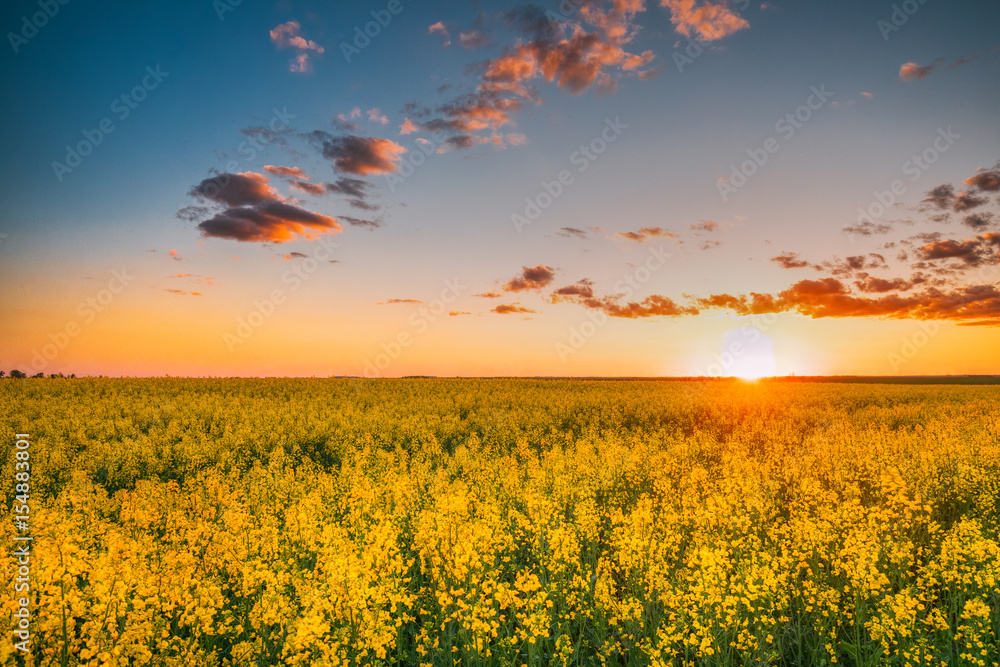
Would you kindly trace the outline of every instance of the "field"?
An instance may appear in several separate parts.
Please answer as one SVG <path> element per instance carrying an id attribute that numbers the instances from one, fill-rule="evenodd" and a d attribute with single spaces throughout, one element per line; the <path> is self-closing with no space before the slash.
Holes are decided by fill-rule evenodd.
<path id="1" fill-rule="evenodd" d="M 0 420 L 5 436 L 3 529 L 0 665 L 434 665 L 992 665 L 1000 663 L 1000 405 L 996 387 L 814 383 L 519 380 L 169 379 L 0 380 Z M 31 650 L 25 655 L 13 648 L 14 579 L 15 433 L 30 433 Z"/>

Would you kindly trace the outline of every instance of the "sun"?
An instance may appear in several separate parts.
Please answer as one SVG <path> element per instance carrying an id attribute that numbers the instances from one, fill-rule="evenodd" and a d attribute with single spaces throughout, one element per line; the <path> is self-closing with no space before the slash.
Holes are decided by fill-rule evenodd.
<path id="1" fill-rule="evenodd" d="M 736 358 L 733 363 L 731 372 L 733 376 L 746 380 L 755 380 L 765 377 L 769 377 L 776 374 L 776 364 L 773 352 L 760 350 L 762 351 L 749 352 L 742 356 Z"/>

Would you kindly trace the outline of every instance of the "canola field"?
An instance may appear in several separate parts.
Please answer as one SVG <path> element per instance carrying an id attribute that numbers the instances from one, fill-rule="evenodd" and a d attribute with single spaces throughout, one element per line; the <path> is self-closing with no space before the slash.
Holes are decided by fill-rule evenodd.
<path id="1" fill-rule="evenodd" d="M 1000 663 L 1000 400 L 995 387 L 660 381 L 249 379 L 101 379 L 0 381 L 4 487 L 0 665 L 267 666 L 699 665 L 994 666 Z M 15 582 L 16 433 L 30 434 L 30 650 L 16 650 Z"/>

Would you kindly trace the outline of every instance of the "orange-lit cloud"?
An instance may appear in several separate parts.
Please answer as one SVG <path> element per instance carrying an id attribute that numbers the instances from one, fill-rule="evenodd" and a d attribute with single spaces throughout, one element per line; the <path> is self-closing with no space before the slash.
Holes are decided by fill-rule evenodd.
<path id="1" fill-rule="evenodd" d="M 679 234 L 667 229 L 659 227 L 643 227 L 636 231 L 618 232 L 616 235 L 623 238 L 640 243 L 652 238 L 678 238 Z"/>
<path id="2" fill-rule="evenodd" d="M 290 167 L 282 166 L 266 165 L 262 168 L 266 172 L 288 178 L 292 178 L 304 180 L 310 180 L 308 175 L 305 171 L 298 167 Z"/>
<path id="3" fill-rule="evenodd" d="M 224 173 L 204 180 L 192 188 L 191 195 L 221 205 L 224 209 L 198 225 L 204 236 L 244 241 L 265 242 L 284 242 L 301 235 L 310 238 L 316 233 L 338 233 L 342 228 L 333 218 L 306 210 L 290 203 L 270 187 L 266 176 L 251 171 L 237 174 Z"/>
<path id="4" fill-rule="evenodd" d="M 538 311 L 523 307 L 517 304 L 500 304 L 491 311 L 498 314 L 515 314 L 522 313 L 524 314 L 537 313 Z"/>
<path id="5" fill-rule="evenodd" d="M 935 69 L 936 65 L 920 66 L 913 62 L 907 62 L 901 66 L 899 73 L 899 79 L 903 81 L 915 81 L 928 77 Z"/>
<path id="6" fill-rule="evenodd" d="M 293 20 L 277 26 L 269 32 L 272 42 L 279 48 L 293 48 L 300 51 L 289 64 L 290 71 L 301 73 L 307 72 L 311 70 L 308 52 L 313 51 L 319 54 L 325 53 L 325 49 L 314 41 L 305 39 L 298 34 L 302 26 L 298 22 Z"/>
<path id="7" fill-rule="evenodd" d="M 671 20 L 678 33 L 706 42 L 721 39 L 740 30 L 749 28 L 750 24 L 731 9 L 727 2 L 714 3 L 710 2 L 699 3 L 694 0 L 661 0 L 661 6 L 670 10 Z"/>
<path id="8" fill-rule="evenodd" d="M 405 118 L 400 128 L 399 135 L 405 135 L 410 134 L 416 132 L 418 128 L 409 118 Z"/>

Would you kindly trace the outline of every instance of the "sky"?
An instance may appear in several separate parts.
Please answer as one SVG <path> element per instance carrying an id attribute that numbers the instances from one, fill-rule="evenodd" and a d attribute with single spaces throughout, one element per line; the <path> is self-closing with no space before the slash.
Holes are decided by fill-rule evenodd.
<path id="1" fill-rule="evenodd" d="M 12 1 L 0 8 L 3 128 L 0 138 L 0 370 L 111 376 L 686 376 L 1000 374 L 1000 4 L 990 1 L 824 2 L 680 0 L 570 0 L 530 3 L 379 0 L 365 3 L 205 0 L 99 6 L 68 0 Z"/>

